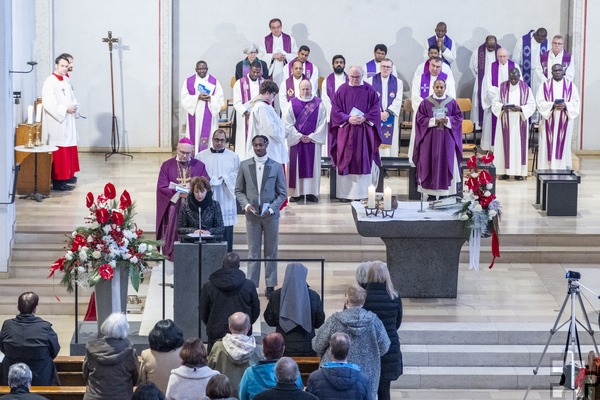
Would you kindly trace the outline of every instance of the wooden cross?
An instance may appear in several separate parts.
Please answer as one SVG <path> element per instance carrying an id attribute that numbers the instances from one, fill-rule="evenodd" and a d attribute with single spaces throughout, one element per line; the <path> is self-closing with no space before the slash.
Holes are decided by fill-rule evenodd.
<path id="1" fill-rule="evenodd" d="M 102 38 L 102 42 L 108 43 L 109 47 L 109 51 L 112 52 L 112 49 L 113 43 L 118 43 L 119 41 L 119 39 L 117 38 L 113 38 L 112 35 L 112 31 L 108 31 L 108 37 L 104 38 Z"/>

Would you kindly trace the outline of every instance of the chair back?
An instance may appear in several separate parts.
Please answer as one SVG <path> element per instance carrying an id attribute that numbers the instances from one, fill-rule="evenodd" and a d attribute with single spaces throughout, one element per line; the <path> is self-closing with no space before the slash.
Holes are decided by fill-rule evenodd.
<path id="1" fill-rule="evenodd" d="M 236 81 L 236 80 L 235 76 L 232 76 L 230 82 L 230 87 L 233 88 Z"/>

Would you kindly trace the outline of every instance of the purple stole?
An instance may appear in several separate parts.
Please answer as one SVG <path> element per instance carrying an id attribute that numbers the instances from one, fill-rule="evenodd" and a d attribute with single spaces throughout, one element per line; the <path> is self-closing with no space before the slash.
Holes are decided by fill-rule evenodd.
<path id="1" fill-rule="evenodd" d="M 335 89 L 335 73 L 331 73 L 326 79 L 326 93 L 330 100 L 333 99 L 336 90 Z M 348 77 L 346 73 L 344 71 L 345 79 L 345 83 L 348 83 Z"/>
<path id="2" fill-rule="evenodd" d="M 289 178 L 289 188 L 296 188 L 296 171 L 298 171 L 298 179 L 313 178 L 314 174 L 315 148 L 315 143 L 311 142 L 307 143 L 300 142 L 290 147 Z M 304 102 L 295 97 L 291 101 L 292 108 L 296 121 L 294 125 L 298 132 L 304 135 L 310 135 L 315 131 L 318 121 L 319 108 L 322 100 L 315 96 L 311 101 Z"/>
<path id="3" fill-rule="evenodd" d="M 479 100 L 478 104 L 478 108 L 479 122 L 483 121 L 483 109 L 481 105 L 482 91 L 482 84 L 485 71 L 486 54 L 487 50 L 484 42 L 478 49 L 477 72 L 477 78 L 478 96 Z M 495 53 L 497 54 L 498 49 L 502 46 L 496 45 Z"/>
<path id="4" fill-rule="evenodd" d="M 391 122 L 390 124 L 388 119 L 385 124 L 381 120 L 381 132 L 380 132 L 382 143 L 380 144 L 389 146 L 392 144 L 392 140 L 394 125 L 394 119 L 392 115 Z M 387 101 L 388 107 L 392 103 L 397 95 L 397 79 L 391 74 L 388 79 L 388 86 Z M 382 81 L 381 74 L 379 73 L 374 76 L 372 81 L 372 85 L 378 93 L 381 98 L 382 94 Z"/>
<path id="5" fill-rule="evenodd" d="M 197 148 L 197 153 L 208 148 L 208 141 L 211 134 L 212 118 L 212 114 L 206 101 L 205 106 L 199 140 Z M 196 147 L 195 139 L 196 125 L 196 120 L 195 115 L 188 114 L 188 127 L 192 144 Z M 196 95 L 196 89 L 195 85 L 196 75 L 192 75 L 187 80 L 187 88 L 190 95 Z M 217 80 L 210 73 L 208 76 L 208 82 L 216 86 Z M 214 93 L 215 88 L 211 94 L 212 96 Z"/>
<path id="6" fill-rule="evenodd" d="M 554 137 L 554 132 L 555 120 L 554 115 L 555 111 L 553 111 L 549 119 L 545 121 L 545 125 L 547 149 L 547 155 L 548 161 L 552 161 L 552 154 L 553 140 L 557 140 L 557 143 L 555 156 L 557 160 L 562 160 L 566 136 L 566 132 L 568 127 L 568 114 L 566 110 L 560 111 L 557 138 Z M 545 101 L 554 101 L 554 95 L 553 91 L 554 79 L 550 79 L 543 84 L 544 95 Z M 569 81 L 567 87 L 567 79 L 563 78 L 563 85 L 562 92 L 565 103 L 571 101 L 572 89 L 572 82 Z"/>
<path id="7" fill-rule="evenodd" d="M 522 48 L 521 67 L 523 75 L 523 80 L 531 87 L 531 53 L 532 55 L 531 47 L 532 33 L 534 33 L 534 30 L 530 30 L 527 34 L 523 35 L 522 40 L 523 45 Z M 546 38 L 540 45 L 540 55 L 546 53 L 548 43 Z"/>
<path id="8" fill-rule="evenodd" d="M 291 37 L 288 35 L 282 32 L 283 40 L 283 45 L 284 49 L 283 50 L 287 53 L 291 53 L 292 50 L 291 45 Z M 269 53 L 273 53 L 273 36 L 274 35 L 270 34 L 265 37 L 265 44 L 266 52 Z"/>
<path id="9" fill-rule="evenodd" d="M 288 102 L 296 96 L 294 82 L 294 77 L 290 75 L 286 80 L 285 82 L 286 88 L 286 97 Z M 306 79 L 306 77 L 303 73 L 301 80 Z"/>
<path id="10" fill-rule="evenodd" d="M 503 136 L 504 156 L 505 167 L 506 169 L 510 168 L 510 135 L 509 112 L 505 111 L 501 115 L 501 127 Z M 527 162 L 527 145 L 526 141 L 527 129 L 527 122 L 520 117 L 521 158 L 522 164 Z M 521 106 L 527 103 L 529 94 L 529 87 L 523 80 L 519 80 L 520 101 L 519 106 Z M 503 104 L 508 104 L 510 87 L 511 86 L 510 81 L 506 81 L 500 84 L 500 99 Z"/>
<path id="11" fill-rule="evenodd" d="M 540 55 L 540 60 L 543 70 L 544 76 L 547 77 L 548 71 L 548 62 L 550 51 Z M 565 70 L 570 65 L 571 61 L 572 55 L 565 50 L 563 50 L 562 64 Z"/>
<path id="12" fill-rule="evenodd" d="M 306 78 L 310 80 L 312 75 L 313 75 L 314 66 L 311 62 L 307 60 L 304 64 L 303 62 L 304 76 L 305 74 Z M 292 74 L 292 67 L 295 61 L 297 61 L 297 57 L 296 57 L 289 63 L 288 67 L 290 77 Z"/>
<path id="13" fill-rule="evenodd" d="M 491 79 L 493 87 L 499 87 L 498 77 L 499 73 L 499 69 L 500 63 L 496 61 L 492 63 L 490 72 L 491 72 L 492 79 Z M 492 128 L 491 145 L 493 146 L 495 143 L 495 139 L 497 119 L 496 115 L 492 114 Z M 513 60 L 508 60 L 508 69 L 509 71 L 516 66 Z"/>
<path id="14" fill-rule="evenodd" d="M 243 104 L 251 100 L 252 98 L 250 87 L 250 80 L 246 74 L 240 80 L 240 91 Z M 244 118 L 245 120 L 245 136 L 247 140 L 248 130 L 248 119 Z M 258 78 L 259 87 L 263 80 L 263 77 Z"/>
<path id="15" fill-rule="evenodd" d="M 446 35 L 445 34 L 443 42 L 445 47 L 451 49 L 452 49 L 452 40 Z M 437 36 L 435 35 L 428 39 L 428 46 L 437 45 Z M 441 54 L 440 55 L 442 58 L 443 62 L 449 65 L 450 65 L 450 61 L 449 63 Z M 440 53 L 442 52 L 440 48 Z"/>
<path id="16" fill-rule="evenodd" d="M 374 76 L 377 72 L 376 63 L 374 59 L 370 61 L 366 64 L 367 79 L 368 78 L 370 78 Z"/>
<path id="17" fill-rule="evenodd" d="M 429 72 L 427 71 L 427 72 L 422 74 L 421 77 L 420 95 L 422 99 L 426 99 L 430 94 L 429 93 L 431 81 L 431 76 Z M 436 80 L 439 79 L 446 81 L 448 76 L 444 72 L 441 72 L 437 75 Z"/>

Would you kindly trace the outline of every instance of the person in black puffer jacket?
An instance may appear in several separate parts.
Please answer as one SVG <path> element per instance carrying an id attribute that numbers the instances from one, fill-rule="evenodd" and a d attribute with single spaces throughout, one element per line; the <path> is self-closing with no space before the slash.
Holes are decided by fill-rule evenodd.
<path id="1" fill-rule="evenodd" d="M 390 399 L 390 386 L 391 382 L 397 379 L 403 372 L 402 354 L 400 348 L 400 343 L 397 331 L 401 325 L 402 319 L 402 304 L 400 296 L 393 286 L 388 269 L 385 263 L 378 261 L 374 261 L 368 269 L 366 286 L 367 296 L 363 308 L 376 314 L 383 323 L 391 343 L 388 352 L 381 357 L 381 373 L 378 390 L 378 400 L 385 400 Z"/>

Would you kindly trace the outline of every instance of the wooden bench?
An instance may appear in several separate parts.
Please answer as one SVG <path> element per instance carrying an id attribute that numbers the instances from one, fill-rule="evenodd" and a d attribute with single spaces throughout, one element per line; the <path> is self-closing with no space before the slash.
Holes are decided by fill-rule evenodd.
<path id="1" fill-rule="evenodd" d="M 79 400 L 83 399 L 86 390 L 86 386 L 32 386 L 30 389 L 30 393 L 34 393 L 51 400 Z M 6 386 L 0 386 L 0 395 L 10 394 L 10 387 Z"/>
<path id="2" fill-rule="evenodd" d="M 308 376 L 315 370 L 319 369 L 320 365 L 320 357 L 292 357 L 298 365 L 304 386 L 308 385 L 307 384 Z"/>

